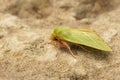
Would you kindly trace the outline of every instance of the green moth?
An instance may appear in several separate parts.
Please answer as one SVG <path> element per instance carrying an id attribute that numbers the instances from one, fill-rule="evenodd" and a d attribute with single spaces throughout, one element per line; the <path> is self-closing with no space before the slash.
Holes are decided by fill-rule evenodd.
<path id="1" fill-rule="evenodd" d="M 104 51 L 112 51 L 110 47 L 108 46 L 104 40 L 92 31 L 80 29 L 74 29 L 69 27 L 61 26 L 60 27 L 56 27 L 51 35 L 51 39 L 54 41 L 57 41 L 59 45 L 58 46 L 61 44 L 69 50 L 72 55 L 72 56 L 76 57 L 75 56 L 71 50 L 69 45 L 67 44 L 70 43 L 81 45 L 87 46 L 93 48 Z"/>

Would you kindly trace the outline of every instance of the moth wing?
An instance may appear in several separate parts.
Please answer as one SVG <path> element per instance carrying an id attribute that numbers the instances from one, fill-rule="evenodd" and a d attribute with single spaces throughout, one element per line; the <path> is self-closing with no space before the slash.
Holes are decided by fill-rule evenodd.
<path id="1" fill-rule="evenodd" d="M 81 30 L 77 29 L 79 30 L 74 29 L 70 29 L 66 31 L 63 30 L 60 35 L 59 34 L 60 39 L 66 40 L 66 41 L 74 43 L 83 45 L 97 49 L 105 51 L 112 51 L 110 47 L 106 44 L 104 40 L 96 34 L 94 32 L 86 30 Z"/>

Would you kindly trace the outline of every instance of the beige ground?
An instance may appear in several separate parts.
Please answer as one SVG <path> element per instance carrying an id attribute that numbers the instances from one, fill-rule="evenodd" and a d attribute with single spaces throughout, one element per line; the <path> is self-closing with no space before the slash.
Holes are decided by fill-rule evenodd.
<path id="1" fill-rule="evenodd" d="M 120 80 L 120 11 L 119 0 L 0 0 L 0 80 Z M 50 39 L 49 38 L 55 26 L 64 25 L 72 27 L 84 28 L 94 30 L 109 44 L 113 51 L 109 53 L 105 53 L 101 51 L 90 49 L 87 52 L 80 48 L 75 48 L 71 49 L 79 56 L 76 59 L 72 57 L 66 49 L 58 49 L 50 43 Z"/>

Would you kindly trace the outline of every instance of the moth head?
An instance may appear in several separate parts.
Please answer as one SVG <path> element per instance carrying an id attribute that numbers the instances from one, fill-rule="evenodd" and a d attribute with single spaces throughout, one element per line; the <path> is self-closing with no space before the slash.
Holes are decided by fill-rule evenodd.
<path id="1" fill-rule="evenodd" d="M 51 35 L 50 39 L 54 41 L 57 41 L 57 37 L 54 31 Z"/>

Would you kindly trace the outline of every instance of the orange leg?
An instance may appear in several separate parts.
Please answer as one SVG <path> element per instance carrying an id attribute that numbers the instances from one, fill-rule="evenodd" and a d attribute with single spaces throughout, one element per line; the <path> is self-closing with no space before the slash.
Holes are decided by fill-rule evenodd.
<path id="1" fill-rule="evenodd" d="M 90 51 L 89 51 L 85 48 L 84 47 L 79 45 L 79 47 L 80 47 L 84 50 L 90 53 Z"/>
<path id="2" fill-rule="evenodd" d="M 61 41 L 59 42 L 65 46 L 65 48 L 67 48 L 73 57 L 76 58 L 76 55 L 74 55 L 69 45 L 64 41 Z"/>
<path id="3" fill-rule="evenodd" d="M 78 44 L 75 44 L 75 45 L 80 47 L 81 48 L 85 51 L 90 52 L 88 53 L 92 52 L 88 50 L 84 47 Z"/>
<path id="4" fill-rule="evenodd" d="M 58 40 L 57 45 L 58 50 L 60 47 L 60 42 Z"/>
<path id="5" fill-rule="evenodd" d="M 58 48 L 59 49 L 60 48 L 60 44 L 62 44 L 58 41 L 55 41 L 51 40 L 50 44 L 51 44 Z M 57 56 L 59 54 L 55 55 Z M 58 53 L 60 52 L 56 52 Z"/>

